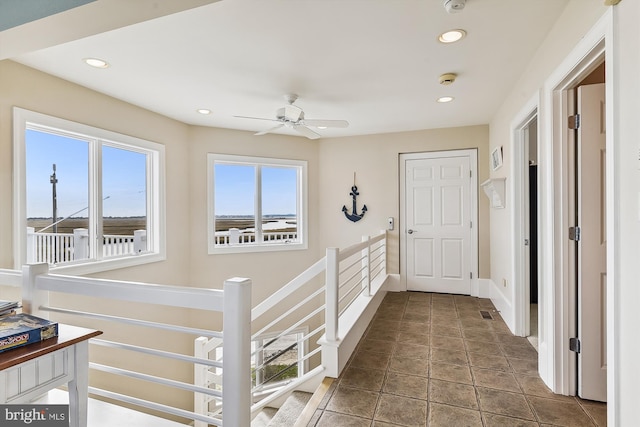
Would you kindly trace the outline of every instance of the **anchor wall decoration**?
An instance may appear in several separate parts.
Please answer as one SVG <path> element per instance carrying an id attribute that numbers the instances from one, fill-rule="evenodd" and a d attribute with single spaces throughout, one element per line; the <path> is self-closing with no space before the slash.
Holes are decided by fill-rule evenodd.
<path id="1" fill-rule="evenodd" d="M 355 172 L 354 174 L 354 184 L 351 188 L 352 204 L 352 212 L 353 213 L 349 214 L 348 210 L 344 204 L 341 211 L 344 212 L 346 218 L 353 222 L 356 222 L 363 218 L 367 210 L 366 204 L 362 208 L 361 214 L 357 214 L 357 205 L 356 207 L 357 202 L 356 200 L 359 193 L 355 184 Z"/>

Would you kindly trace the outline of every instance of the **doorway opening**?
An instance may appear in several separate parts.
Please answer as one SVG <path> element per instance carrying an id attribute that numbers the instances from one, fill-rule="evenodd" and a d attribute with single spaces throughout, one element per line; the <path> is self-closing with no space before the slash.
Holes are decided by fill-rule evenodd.
<path id="1" fill-rule="evenodd" d="M 525 153 L 529 154 L 524 168 L 528 168 L 528 180 L 527 187 L 526 204 L 528 228 L 528 240 L 524 242 L 528 250 L 524 260 L 528 264 L 525 269 L 525 275 L 529 274 L 527 283 L 529 312 L 526 336 L 534 348 L 538 351 L 538 235 L 538 216 L 537 212 L 538 202 L 538 187 L 537 182 L 538 158 L 537 153 L 538 141 L 537 130 L 538 122 L 536 116 L 525 130 L 526 135 L 525 146 Z"/>
<path id="2" fill-rule="evenodd" d="M 526 109 L 522 119 L 515 129 L 514 136 L 514 180 L 515 184 L 514 199 L 514 249 L 515 263 L 516 297 L 517 303 L 515 331 L 517 335 L 527 337 L 534 348 L 538 351 L 539 339 L 539 317 L 538 301 L 539 297 L 538 276 L 538 165 L 538 109 L 535 100 L 530 107 Z"/>
<path id="3" fill-rule="evenodd" d="M 573 149 L 569 160 L 574 162 L 575 182 L 568 188 L 570 215 L 575 218 L 574 226 L 570 227 L 570 238 L 574 247 L 572 262 L 574 267 L 569 274 L 569 286 L 574 287 L 575 325 L 575 335 L 571 348 L 577 363 L 576 394 L 581 398 L 605 402 L 607 390 L 606 313 L 607 241 L 606 232 L 606 144 L 605 81 L 605 65 L 603 61 L 598 67 L 569 90 L 567 99 L 573 111 L 569 121 L 570 128 L 569 139 L 573 138 Z"/>

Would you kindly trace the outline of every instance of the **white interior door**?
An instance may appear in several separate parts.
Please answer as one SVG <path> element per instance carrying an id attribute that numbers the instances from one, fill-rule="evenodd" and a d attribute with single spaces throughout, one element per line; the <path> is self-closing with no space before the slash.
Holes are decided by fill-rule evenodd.
<path id="1" fill-rule="evenodd" d="M 472 266 L 471 253 L 472 213 L 471 204 L 471 160 L 469 155 L 453 155 L 449 151 L 447 154 L 425 153 L 425 158 L 404 158 L 404 224 L 402 230 L 404 236 L 406 285 L 408 290 L 462 294 L 470 294 Z"/>
<path id="2" fill-rule="evenodd" d="M 606 381 L 607 375 L 606 340 L 606 220 L 605 139 L 605 84 L 597 84 L 579 87 L 577 96 L 580 121 L 578 132 L 578 222 L 582 230 L 578 246 L 578 333 L 581 347 L 578 356 L 578 396 L 589 400 L 606 401 Z"/>

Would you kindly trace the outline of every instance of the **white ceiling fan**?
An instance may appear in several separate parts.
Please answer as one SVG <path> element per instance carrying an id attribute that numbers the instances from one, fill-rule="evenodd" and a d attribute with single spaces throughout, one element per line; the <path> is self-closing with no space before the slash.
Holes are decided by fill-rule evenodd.
<path id="1" fill-rule="evenodd" d="M 310 139 L 316 139 L 322 136 L 309 127 L 321 129 L 332 127 L 337 128 L 346 128 L 350 124 L 344 120 L 309 119 L 305 119 L 304 111 L 297 106 L 293 105 L 298 98 L 297 94 L 289 94 L 284 96 L 288 104 L 276 111 L 276 119 L 271 119 L 255 117 L 237 116 L 233 117 L 269 121 L 278 123 L 277 125 L 264 131 L 259 132 L 254 135 L 263 135 L 274 131 L 280 128 L 285 127 L 295 130 Z"/>

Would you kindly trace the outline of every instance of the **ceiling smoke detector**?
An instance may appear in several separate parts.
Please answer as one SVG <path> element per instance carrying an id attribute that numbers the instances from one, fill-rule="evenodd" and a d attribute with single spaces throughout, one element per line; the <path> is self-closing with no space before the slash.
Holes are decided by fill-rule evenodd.
<path id="1" fill-rule="evenodd" d="M 439 83 L 443 85 L 449 85 L 453 83 L 457 77 L 458 76 L 454 73 L 448 73 L 441 75 L 439 78 Z"/>
<path id="2" fill-rule="evenodd" d="M 451 14 L 453 13 L 457 13 L 461 12 L 464 8 L 466 4 L 466 0 L 444 0 L 444 4 L 443 4 L 446 11 Z"/>

